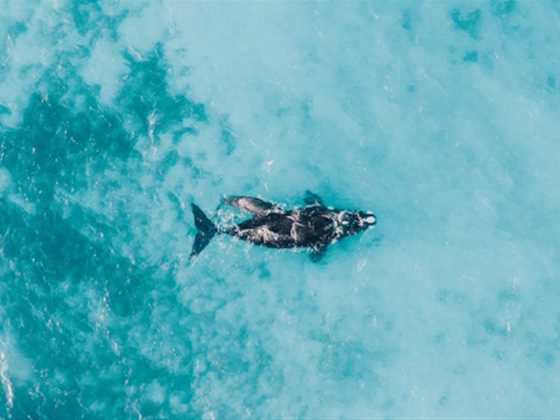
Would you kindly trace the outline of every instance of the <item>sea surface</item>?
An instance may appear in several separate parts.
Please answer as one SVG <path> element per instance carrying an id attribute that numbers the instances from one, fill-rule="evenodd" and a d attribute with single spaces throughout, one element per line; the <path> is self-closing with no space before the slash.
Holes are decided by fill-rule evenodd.
<path id="1" fill-rule="evenodd" d="M 559 419 L 560 407 L 560 1 L 502 0 L 194 2 L 179 0 L 0 0 L 0 419 Z M 307 253 L 259 248 L 226 236 L 217 236 L 196 260 L 188 261 L 195 230 L 189 203 L 195 203 L 216 220 L 228 220 L 234 213 L 219 205 L 225 194 L 255 195 L 286 206 L 301 205 L 306 189 L 319 194 L 327 205 L 375 211 L 377 227 L 332 246 L 318 264 Z"/>

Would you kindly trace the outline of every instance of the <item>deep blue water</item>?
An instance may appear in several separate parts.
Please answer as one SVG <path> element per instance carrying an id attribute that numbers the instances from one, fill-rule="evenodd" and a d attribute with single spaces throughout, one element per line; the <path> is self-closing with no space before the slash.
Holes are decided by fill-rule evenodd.
<path id="1" fill-rule="evenodd" d="M 431 1 L 204 3 L 170 0 L 0 0 L 0 419 L 209 419 L 555 419 L 560 414 L 560 168 L 560 2 L 552 0 Z M 188 259 L 195 232 L 189 204 L 194 201 L 211 215 L 228 219 L 230 211 L 216 211 L 224 194 L 257 195 L 285 205 L 301 205 L 305 189 L 318 193 L 328 205 L 374 210 L 379 220 L 375 229 L 332 246 L 319 264 L 311 261 L 307 253 L 258 248 L 228 237 L 217 237 L 193 263 Z"/>

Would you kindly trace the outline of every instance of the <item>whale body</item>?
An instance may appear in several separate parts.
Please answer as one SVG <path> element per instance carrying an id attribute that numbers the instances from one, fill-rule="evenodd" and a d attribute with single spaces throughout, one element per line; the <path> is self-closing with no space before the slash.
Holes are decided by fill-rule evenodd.
<path id="1" fill-rule="evenodd" d="M 344 237 L 359 233 L 375 225 L 377 220 L 373 213 L 359 210 L 348 210 L 336 209 L 325 206 L 319 196 L 308 191 L 304 200 L 305 206 L 291 209 L 285 209 L 276 204 L 270 203 L 258 198 L 245 196 L 232 196 L 224 199 L 224 203 L 252 213 L 253 217 L 238 224 L 218 228 L 195 203 L 191 204 L 197 231 L 191 254 L 191 258 L 199 254 L 208 244 L 214 235 L 220 233 L 230 235 L 251 243 L 272 248 L 309 248 L 312 252 L 312 258 L 316 260 L 321 256 L 329 245 Z"/>

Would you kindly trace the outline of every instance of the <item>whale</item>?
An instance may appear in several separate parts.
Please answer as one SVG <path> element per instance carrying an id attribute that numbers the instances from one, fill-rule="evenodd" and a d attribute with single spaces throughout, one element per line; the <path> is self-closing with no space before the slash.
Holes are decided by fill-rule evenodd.
<path id="1" fill-rule="evenodd" d="M 312 260 L 317 261 L 322 257 L 328 247 L 343 238 L 360 233 L 376 225 L 378 219 L 371 211 L 339 209 L 325 206 L 322 200 L 317 194 L 307 191 L 304 198 L 304 206 L 287 209 L 278 204 L 271 203 L 259 198 L 247 196 L 231 196 L 223 198 L 223 204 L 238 208 L 251 214 L 250 218 L 239 223 L 222 226 L 218 226 L 194 203 L 190 203 L 197 231 L 195 237 L 190 256 L 191 260 L 202 252 L 216 234 L 226 234 L 256 245 L 279 249 L 302 248 L 310 250 Z"/>

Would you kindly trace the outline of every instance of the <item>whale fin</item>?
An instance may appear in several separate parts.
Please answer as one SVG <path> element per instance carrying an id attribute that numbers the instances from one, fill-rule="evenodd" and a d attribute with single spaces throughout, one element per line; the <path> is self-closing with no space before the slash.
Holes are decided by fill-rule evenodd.
<path id="1" fill-rule="evenodd" d="M 304 196 L 304 203 L 307 205 L 319 205 L 324 206 L 323 202 L 320 196 L 314 193 L 309 190 L 306 190 Z"/>
<path id="2" fill-rule="evenodd" d="M 224 198 L 224 202 L 230 205 L 238 208 L 244 210 L 248 211 L 257 215 L 265 214 L 265 213 L 273 211 L 281 211 L 280 207 L 274 204 L 265 201 L 258 198 L 245 196 L 232 196 Z"/>
<path id="3" fill-rule="evenodd" d="M 195 220 L 195 224 L 197 231 L 190 256 L 191 258 L 199 254 L 208 244 L 213 237 L 217 233 L 217 229 L 213 222 L 208 218 L 200 208 L 193 203 L 191 203 L 192 212 Z"/>
<path id="4" fill-rule="evenodd" d="M 312 248 L 311 252 L 309 255 L 310 258 L 313 263 L 319 263 L 324 256 L 328 247 L 327 245 L 319 245 L 321 246 L 316 246 Z"/>

